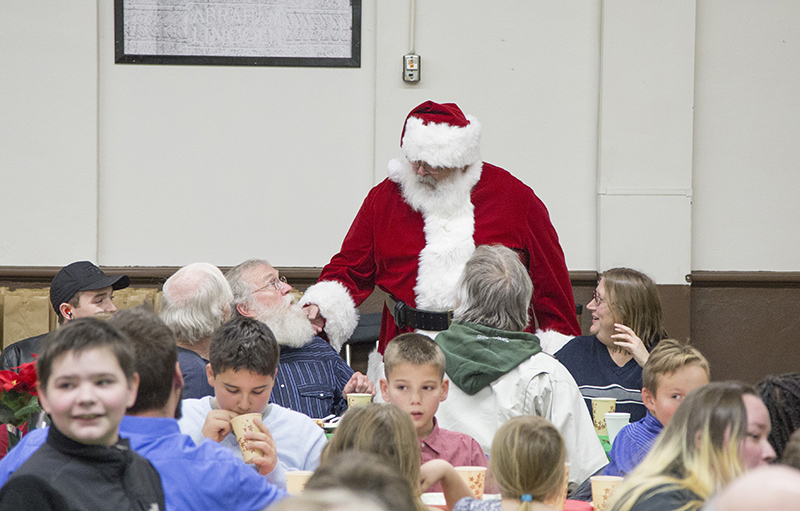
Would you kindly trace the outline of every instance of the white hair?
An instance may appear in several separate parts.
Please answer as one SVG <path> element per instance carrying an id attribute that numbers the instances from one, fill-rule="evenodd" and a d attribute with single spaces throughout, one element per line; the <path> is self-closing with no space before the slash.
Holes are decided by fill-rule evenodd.
<path id="1" fill-rule="evenodd" d="M 160 314 L 161 319 L 170 327 L 180 341 L 192 344 L 205 340 L 225 321 L 233 296 L 230 286 L 221 271 L 214 265 L 207 263 L 193 263 L 181 268 L 164 283 Z"/>

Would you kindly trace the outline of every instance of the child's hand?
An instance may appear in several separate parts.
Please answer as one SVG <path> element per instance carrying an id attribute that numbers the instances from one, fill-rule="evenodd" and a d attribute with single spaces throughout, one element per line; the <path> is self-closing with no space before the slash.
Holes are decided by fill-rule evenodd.
<path id="1" fill-rule="evenodd" d="M 643 367 L 649 357 L 649 353 L 643 342 L 634 332 L 631 328 L 619 323 L 614 323 L 616 334 L 612 334 L 610 338 L 614 339 L 614 344 L 626 350 L 631 353 L 638 364 Z"/>
<path id="2" fill-rule="evenodd" d="M 420 488 L 423 493 L 437 482 L 441 483 L 448 510 L 452 510 L 456 503 L 461 499 L 465 497 L 474 497 L 473 493 L 455 470 L 451 464 L 444 460 L 438 459 L 434 459 L 421 465 L 420 470 Z"/>
<path id="3" fill-rule="evenodd" d="M 201 431 L 204 437 L 209 438 L 216 442 L 221 442 L 232 430 L 230 420 L 237 415 L 233 411 L 219 409 L 215 409 L 210 411 L 207 416 Z"/>
<path id="4" fill-rule="evenodd" d="M 265 476 L 271 473 L 277 465 L 277 449 L 273 438 L 269 430 L 260 419 L 255 419 L 253 424 L 256 424 L 260 431 L 246 434 L 244 439 L 248 441 L 247 448 L 262 450 L 263 456 L 256 457 L 251 460 L 258 470 L 260 474 Z"/>

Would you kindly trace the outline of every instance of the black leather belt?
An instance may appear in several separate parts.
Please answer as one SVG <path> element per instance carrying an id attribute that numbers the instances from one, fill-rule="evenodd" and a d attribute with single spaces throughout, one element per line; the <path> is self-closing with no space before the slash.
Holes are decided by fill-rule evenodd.
<path id="1" fill-rule="evenodd" d="M 386 299 L 387 308 L 394 318 L 397 328 L 407 327 L 424 330 L 437 331 L 447 330 L 453 317 L 453 311 L 439 312 L 427 311 L 414 308 L 409 306 L 405 303 L 389 295 Z"/>

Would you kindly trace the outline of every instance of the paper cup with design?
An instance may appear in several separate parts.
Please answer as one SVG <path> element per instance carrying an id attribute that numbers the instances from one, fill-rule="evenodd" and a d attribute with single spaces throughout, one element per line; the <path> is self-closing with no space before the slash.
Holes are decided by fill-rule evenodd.
<path id="1" fill-rule="evenodd" d="M 481 499 L 483 498 L 486 473 L 486 467 L 474 466 L 460 466 L 458 467 L 454 467 L 459 476 L 462 478 L 473 493 L 476 499 Z"/>
<path id="2" fill-rule="evenodd" d="M 286 471 L 286 485 L 287 491 L 290 495 L 295 496 L 300 495 L 303 491 L 307 482 L 313 474 L 313 471 L 301 471 Z"/>
<path id="3" fill-rule="evenodd" d="M 592 493 L 592 502 L 595 511 L 605 511 L 607 508 L 607 504 L 615 489 L 624 479 L 618 476 L 601 476 L 594 476 L 590 477 Z"/>
<path id="4" fill-rule="evenodd" d="M 244 437 L 248 433 L 252 433 L 260 431 L 258 427 L 254 422 L 255 419 L 261 419 L 261 413 L 250 413 L 237 416 L 231 419 L 231 424 L 236 437 L 245 462 L 249 463 L 254 457 L 263 456 L 263 452 L 258 449 L 253 449 L 246 447 L 249 441 Z"/>
<path id="5" fill-rule="evenodd" d="M 609 398 L 597 397 L 591 399 L 592 405 L 592 411 L 594 426 L 598 435 L 603 436 L 608 435 L 605 419 L 605 414 L 615 412 L 616 402 L 616 398 Z"/>
<path id="6" fill-rule="evenodd" d="M 613 445 L 614 440 L 621 429 L 630 422 L 630 413 L 618 412 L 612 412 L 610 413 L 605 413 L 605 418 L 608 434 L 609 442 Z"/>
<path id="7" fill-rule="evenodd" d="M 372 394 L 366 393 L 350 393 L 346 395 L 347 399 L 348 407 L 367 405 L 372 402 Z"/>

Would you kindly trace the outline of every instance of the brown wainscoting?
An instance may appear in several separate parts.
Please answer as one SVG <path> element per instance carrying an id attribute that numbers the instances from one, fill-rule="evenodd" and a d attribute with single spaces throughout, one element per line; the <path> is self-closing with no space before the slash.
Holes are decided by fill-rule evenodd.
<path id="1" fill-rule="evenodd" d="M 669 336 L 681 340 L 689 339 L 710 359 L 713 380 L 738 379 L 755 383 L 767 375 L 800 370 L 800 350 L 796 339 L 800 333 L 800 272 L 728 272 L 696 271 L 687 276 L 687 285 L 658 285 L 664 310 L 665 326 Z M 41 289 L 48 286 L 59 267 L 6 267 L 0 267 L 0 287 Z M 109 274 L 126 274 L 131 277 L 132 287 L 159 288 L 179 267 L 129 267 L 103 266 L 103 270 Z M 578 316 L 583 334 L 588 334 L 592 317 L 585 308 L 596 285 L 598 272 L 592 271 L 573 271 L 570 276 L 576 303 L 583 305 L 583 313 Z M 318 280 L 321 267 L 276 267 L 293 286 L 302 291 Z M 381 312 L 385 293 L 377 289 L 360 307 L 362 313 Z M 230 267 L 221 267 L 224 273 Z"/>
<path id="2" fill-rule="evenodd" d="M 693 342 L 707 357 L 711 365 L 713 380 L 736 379 L 755 384 L 767 375 L 800 371 L 800 350 L 797 345 L 800 332 L 800 272 L 698 272 L 691 273 L 691 337 Z"/>

